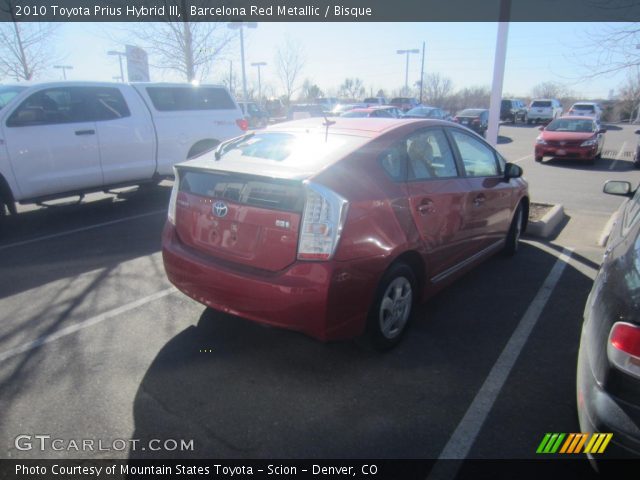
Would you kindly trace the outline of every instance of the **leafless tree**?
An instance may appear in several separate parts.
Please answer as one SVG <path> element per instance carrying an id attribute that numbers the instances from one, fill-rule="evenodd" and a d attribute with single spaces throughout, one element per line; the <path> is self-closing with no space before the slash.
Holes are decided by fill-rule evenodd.
<path id="1" fill-rule="evenodd" d="M 297 89 L 296 84 L 305 64 L 304 54 L 301 46 L 290 38 L 286 38 L 284 45 L 278 49 L 275 62 L 276 68 L 276 73 L 282 85 L 284 91 L 284 95 L 286 103 L 290 103 L 292 96 Z"/>
<path id="2" fill-rule="evenodd" d="M 32 80 L 57 61 L 54 50 L 54 41 L 55 33 L 60 24 L 41 22 L 16 22 L 11 0 L 1 0 L 0 5 L 0 11 L 14 20 L 13 22 L 0 22 L 0 75 L 12 78 L 16 80 Z"/>
<path id="3" fill-rule="evenodd" d="M 626 82 L 620 87 L 619 94 L 620 104 L 619 106 L 620 112 L 624 117 L 628 117 L 630 122 L 638 123 L 640 120 L 640 69 L 632 69 L 628 76 Z"/>
<path id="4" fill-rule="evenodd" d="M 422 87 L 423 99 L 430 105 L 439 107 L 443 107 L 445 99 L 453 92 L 453 83 L 450 78 L 445 77 L 436 72 L 425 77 Z"/>
<path id="5" fill-rule="evenodd" d="M 573 58 L 579 62 L 581 79 L 609 75 L 633 67 L 640 66 L 640 50 L 638 46 L 640 42 L 640 23 L 605 24 L 600 24 L 595 28 L 587 32 L 582 40 L 582 44 L 575 48 Z"/>
<path id="6" fill-rule="evenodd" d="M 300 98 L 300 100 L 307 102 L 313 101 L 323 96 L 323 92 L 316 83 L 315 85 L 310 79 L 306 79 L 303 83 Z"/>
<path id="7" fill-rule="evenodd" d="M 346 78 L 340 87 L 340 94 L 345 97 L 352 100 L 356 100 L 364 95 L 365 90 L 362 79 L 356 78 Z"/>

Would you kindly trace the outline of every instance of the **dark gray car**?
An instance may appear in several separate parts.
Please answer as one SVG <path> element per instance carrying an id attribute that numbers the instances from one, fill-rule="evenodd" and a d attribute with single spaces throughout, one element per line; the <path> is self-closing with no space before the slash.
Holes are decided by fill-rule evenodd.
<path id="1" fill-rule="evenodd" d="M 613 433 L 604 453 L 588 454 L 593 464 L 599 469 L 603 464 L 597 461 L 606 458 L 640 458 L 640 189 L 633 190 L 630 182 L 610 181 L 603 186 L 606 193 L 628 197 L 617 213 L 617 220 L 610 235 L 602 265 L 595 280 L 586 305 L 579 352 L 577 379 L 577 402 L 581 432 Z"/>

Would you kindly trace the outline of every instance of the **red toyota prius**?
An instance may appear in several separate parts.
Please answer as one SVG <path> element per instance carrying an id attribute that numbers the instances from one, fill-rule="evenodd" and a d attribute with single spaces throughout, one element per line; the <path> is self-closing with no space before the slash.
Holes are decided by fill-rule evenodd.
<path id="1" fill-rule="evenodd" d="M 593 119 L 580 116 L 565 116 L 554 120 L 545 127 L 540 127 L 541 133 L 536 139 L 535 150 L 535 162 L 542 162 L 544 156 L 581 160 L 592 163 L 601 156 L 604 145 L 604 135 L 606 131 Z"/>
<path id="2" fill-rule="evenodd" d="M 168 278 L 178 289 L 206 306 L 257 322 L 299 331 L 323 341 L 361 336 L 381 351 L 396 346 L 406 329 L 415 303 L 425 299 L 484 259 L 501 250 L 512 255 L 526 226 L 529 206 L 528 190 L 520 167 L 509 163 L 478 135 L 445 121 L 354 118 L 314 118 L 275 125 L 259 132 L 253 132 L 219 145 L 216 149 L 175 167 L 175 178 L 163 240 L 163 259 Z"/>

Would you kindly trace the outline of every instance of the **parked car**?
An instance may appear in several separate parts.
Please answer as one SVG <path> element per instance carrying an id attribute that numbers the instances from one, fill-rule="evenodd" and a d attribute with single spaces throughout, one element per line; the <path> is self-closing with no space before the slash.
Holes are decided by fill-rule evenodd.
<path id="1" fill-rule="evenodd" d="M 406 112 L 416 107 L 421 105 L 417 99 L 408 97 L 396 97 L 392 98 L 389 104 L 396 107 L 400 109 L 404 112 Z"/>
<path id="2" fill-rule="evenodd" d="M 500 121 L 509 121 L 515 123 L 519 120 L 523 122 L 527 122 L 527 108 L 525 104 L 522 100 L 514 99 L 502 99 L 501 103 L 500 116 Z"/>
<path id="3" fill-rule="evenodd" d="M 390 110 L 379 108 L 370 108 L 355 108 L 344 112 L 340 114 L 340 117 L 349 118 L 363 118 L 367 117 L 374 118 L 395 118 Z"/>
<path id="4" fill-rule="evenodd" d="M 598 460 L 612 458 L 640 458 L 640 308 L 640 230 L 640 189 L 633 189 L 631 183 L 624 181 L 607 181 L 604 186 L 604 193 L 628 197 L 617 212 L 617 219 L 610 234 L 602 264 L 596 277 L 586 305 L 579 349 L 577 375 L 577 404 L 581 432 L 607 432 L 613 434 L 603 454 L 589 455 L 594 465 L 599 468 Z"/>
<path id="5" fill-rule="evenodd" d="M 554 99 L 535 99 L 531 102 L 527 112 L 527 123 L 532 124 L 530 123 L 548 122 L 553 120 L 562 116 L 563 110 L 562 106 L 558 100 Z"/>
<path id="6" fill-rule="evenodd" d="M 324 98 L 319 98 L 313 103 L 315 103 L 322 106 L 324 111 L 330 111 L 337 106 L 340 102 L 338 98 L 334 97 L 322 97 Z"/>
<path id="7" fill-rule="evenodd" d="M 287 108 L 281 100 L 277 98 L 272 98 L 265 101 L 264 107 L 268 114 L 270 119 L 273 119 L 277 121 L 281 121 L 286 119 L 287 113 Z"/>
<path id="8" fill-rule="evenodd" d="M 405 115 L 404 114 L 400 109 L 394 106 L 388 105 L 383 105 L 379 106 L 375 106 L 369 107 L 375 109 L 382 110 L 389 113 L 393 118 L 401 118 Z"/>
<path id="9" fill-rule="evenodd" d="M 591 118 L 568 116 L 554 120 L 545 127 L 540 127 L 542 133 L 536 138 L 534 157 L 536 162 L 542 162 L 544 156 L 582 160 L 593 163 L 597 159 L 601 158 L 604 144 L 604 133 L 607 131 Z"/>
<path id="10" fill-rule="evenodd" d="M 319 118 L 279 124 L 220 145 L 218 149 L 193 161 L 178 165 L 163 237 L 163 258 L 168 279 L 181 291 L 205 305 L 261 323 L 299 331 L 321 340 L 345 339 L 362 335 L 377 349 L 387 349 L 397 344 L 406 330 L 415 302 L 429 297 L 482 260 L 501 250 L 511 255 L 517 250 L 519 238 L 527 225 L 529 198 L 521 167 L 509 163 L 485 141 L 454 123 L 438 121 L 355 118 L 335 118 L 330 124 Z"/>
<path id="11" fill-rule="evenodd" d="M 287 115 L 287 120 L 295 120 L 313 117 L 322 117 L 327 113 L 322 105 L 316 104 L 298 104 L 296 105 L 291 105 L 288 110 Z"/>
<path id="12" fill-rule="evenodd" d="M 239 135 L 247 129 L 247 123 L 233 98 L 225 87 L 209 85 L 136 83 L 58 82 L 39 84 L 20 90 L 0 111 L 0 137 L 5 145 L 0 150 L 0 201 L 12 213 L 17 213 L 15 203 L 36 203 L 53 198 L 80 195 L 92 191 L 106 190 L 113 186 L 133 185 L 156 181 L 173 174 L 172 165 L 210 149 L 222 141 Z"/>
<path id="13" fill-rule="evenodd" d="M 489 111 L 485 109 L 466 109 L 457 113 L 453 120 L 453 121 L 462 125 L 474 131 L 480 135 L 485 136 L 488 126 Z"/>
<path id="14" fill-rule="evenodd" d="M 238 102 L 239 107 L 240 107 L 245 119 L 247 120 L 249 128 L 259 128 L 266 127 L 269 122 L 269 115 L 267 111 L 254 102 Z"/>
<path id="15" fill-rule="evenodd" d="M 640 168 L 640 138 L 636 146 L 633 163 L 635 168 Z M 635 133 L 636 135 L 640 135 L 640 130 L 636 130 Z"/>
<path id="16" fill-rule="evenodd" d="M 383 105 L 387 105 L 387 101 L 385 97 L 369 97 L 364 99 L 362 103 L 366 104 L 368 106 L 374 106 L 379 105 L 379 106 Z"/>
<path id="17" fill-rule="evenodd" d="M 408 118 L 417 118 L 430 119 L 447 120 L 447 114 L 441 109 L 434 107 L 420 106 L 412 109 L 406 112 L 403 117 Z"/>
<path id="18" fill-rule="evenodd" d="M 568 112 L 568 115 L 579 116 L 584 116 L 592 118 L 599 122 L 601 118 L 602 110 L 598 103 L 591 102 L 580 102 L 572 105 L 572 106 Z"/>

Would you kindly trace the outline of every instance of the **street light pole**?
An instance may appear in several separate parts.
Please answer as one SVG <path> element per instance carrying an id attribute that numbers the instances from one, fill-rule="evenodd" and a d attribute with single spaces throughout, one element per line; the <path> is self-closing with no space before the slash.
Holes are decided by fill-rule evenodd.
<path id="1" fill-rule="evenodd" d="M 73 66 L 67 65 L 54 65 L 54 67 L 52 68 L 58 69 L 62 69 L 63 75 L 63 79 L 66 80 L 67 80 L 66 74 L 66 70 L 70 70 L 73 69 Z"/>
<path id="2" fill-rule="evenodd" d="M 110 55 L 116 55 L 119 57 L 119 61 L 120 73 L 121 81 L 124 82 L 124 76 L 123 69 L 122 56 L 126 57 L 126 52 L 112 51 L 108 51 L 107 54 Z"/>
<path id="3" fill-rule="evenodd" d="M 236 29 L 240 30 L 241 59 L 241 67 L 243 86 L 243 99 L 245 102 L 248 101 L 245 66 L 244 51 L 243 28 L 256 28 L 258 23 L 252 22 L 232 22 L 228 24 L 228 28 L 232 29 Z"/>
<path id="4" fill-rule="evenodd" d="M 405 54 L 406 56 L 405 78 L 405 94 L 408 94 L 408 75 L 409 59 L 409 55 L 413 53 L 414 54 L 420 53 L 420 49 L 410 49 L 408 50 L 397 50 L 397 54 Z"/>
<path id="5" fill-rule="evenodd" d="M 255 63 L 251 63 L 251 66 L 257 67 L 258 71 L 258 102 L 260 102 L 261 96 L 261 68 L 262 66 L 266 66 L 268 64 L 265 62 L 253 62 Z"/>

